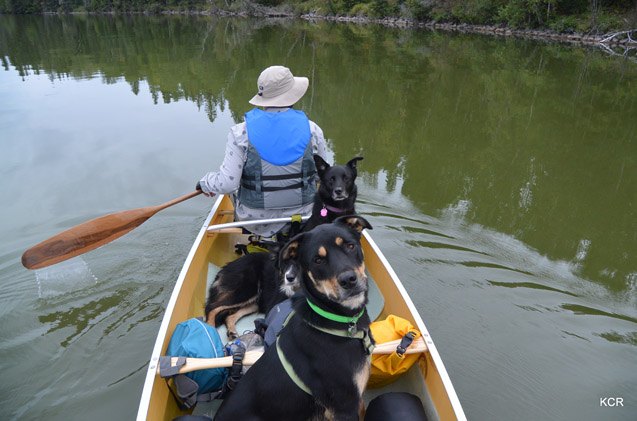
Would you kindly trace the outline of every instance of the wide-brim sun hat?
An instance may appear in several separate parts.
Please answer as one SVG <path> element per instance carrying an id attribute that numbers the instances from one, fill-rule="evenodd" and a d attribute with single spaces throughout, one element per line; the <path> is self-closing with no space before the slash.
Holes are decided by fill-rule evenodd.
<path id="1" fill-rule="evenodd" d="M 263 107 L 286 107 L 291 106 L 301 99 L 307 90 L 309 85 L 309 80 L 305 77 L 294 77 L 291 71 L 287 67 L 281 66 L 270 66 L 263 71 L 260 75 L 257 82 L 258 93 L 248 102 L 253 105 Z"/>

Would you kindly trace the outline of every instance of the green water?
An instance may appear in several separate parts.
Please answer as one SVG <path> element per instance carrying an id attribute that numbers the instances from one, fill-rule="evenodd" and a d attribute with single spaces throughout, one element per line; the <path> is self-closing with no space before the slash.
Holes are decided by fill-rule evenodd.
<path id="1" fill-rule="evenodd" d="M 372 233 L 410 293 L 434 339 L 468 417 L 474 420 L 633 420 L 637 410 L 637 63 L 606 55 L 603 51 L 514 39 L 326 23 L 182 17 L 0 17 L 0 229 L 0 345 L 3 380 L 0 384 L 0 419 L 131 419 L 135 416 L 147 361 L 174 281 L 211 202 L 200 197 L 160 213 L 132 233 L 80 258 L 32 273 L 22 267 L 19 258 L 26 248 L 64 229 L 108 212 L 158 204 L 190 191 L 200 176 L 221 163 L 228 128 L 250 109 L 247 101 L 256 91 L 256 76 L 270 64 L 283 64 L 312 82 L 300 107 L 323 128 L 337 163 L 361 154 L 358 209 L 375 226 Z M 601 407 L 600 398 L 623 397 L 624 407 Z"/>

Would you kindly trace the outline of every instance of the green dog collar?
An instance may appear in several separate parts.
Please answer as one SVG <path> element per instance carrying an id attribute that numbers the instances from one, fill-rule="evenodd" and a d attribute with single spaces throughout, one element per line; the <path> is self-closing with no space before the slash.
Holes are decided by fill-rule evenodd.
<path id="1" fill-rule="evenodd" d="M 312 310 L 321 316 L 329 320 L 341 323 L 356 324 L 359 319 L 363 314 L 366 308 L 363 308 L 356 316 L 350 317 L 344 316 L 332 313 L 322 309 L 316 305 L 306 298 L 308 304 Z"/>

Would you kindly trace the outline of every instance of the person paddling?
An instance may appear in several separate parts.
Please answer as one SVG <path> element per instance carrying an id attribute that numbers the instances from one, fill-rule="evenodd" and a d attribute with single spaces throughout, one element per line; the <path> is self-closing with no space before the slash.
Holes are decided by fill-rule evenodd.
<path id="1" fill-rule="evenodd" d="M 245 114 L 245 121 L 232 127 L 228 135 L 224 160 L 218 171 L 209 172 L 200 179 L 196 188 L 209 196 L 216 194 L 233 194 L 236 221 L 285 217 L 297 214 L 306 215 L 311 214 L 316 187 L 316 169 L 313 157 L 314 153 L 326 159 L 326 144 L 322 129 L 307 117 L 303 111 L 292 109 L 293 105 L 301 99 L 307 90 L 310 81 L 305 77 L 295 77 L 287 67 L 276 65 L 264 69 L 257 80 L 258 93 L 248 102 L 256 107 Z M 284 228 L 285 224 L 262 224 L 250 226 L 250 232 L 265 237 L 272 237 Z"/>

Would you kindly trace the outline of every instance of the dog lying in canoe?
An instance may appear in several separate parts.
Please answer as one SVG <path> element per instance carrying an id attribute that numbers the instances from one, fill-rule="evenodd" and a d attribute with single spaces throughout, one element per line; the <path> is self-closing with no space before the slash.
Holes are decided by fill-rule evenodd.
<path id="1" fill-rule="evenodd" d="M 236 323 L 242 317 L 257 312 L 266 313 L 275 305 L 293 295 L 301 287 L 297 263 L 289 259 L 284 259 L 277 261 L 278 253 L 268 252 L 260 252 L 245 255 L 225 265 L 218 273 L 208 292 L 207 302 L 205 307 L 206 321 L 211 325 L 215 327 L 225 323 L 229 340 L 237 337 Z"/>
<path id="2" fill-rule="evenodd" d="M 335 165 L 331 166 L 318 155 L 314 155 L 314 159 L 320 181 L 319 187 L 315 196 L 312 214 L 310 218 L 304 226 L 303 231 L 309 231 L 320 224 L 332 222 L 337 218 L 341 216 L 355 214 L 355 204 L 357 196 L 357 187 L 355 183 L 357 175 L 357 162 L 364 159 L 361 157 L 356 157 L 347 162 L 345 165 Z"/>
<path id="3" fill-rule="evenodd" d="M 360 240 L 362 229 L 372 227 L 364 218 L 356 216 L 345 216 L 336 219 L 334 223 L 320 225 L 312 230 L 295 236 L 280 252 L 280 259 L 294 261 L 299 266 L 303 296 L 296 295 L 294 299 L 294 312 L 279 335 L 275 346 L 271 346 L 243 377 L 233 392 L 223 402 L 215 417 L 216 421 L 255 420 L 306 420 L 313 419 L 344 420 L 358 420 L 362 405 L 362 394 L 368 379 L 370 368 L 369 356 L 374 343 L 369 331 L 370 320 L 366 310 L 368 286 Z"/>

